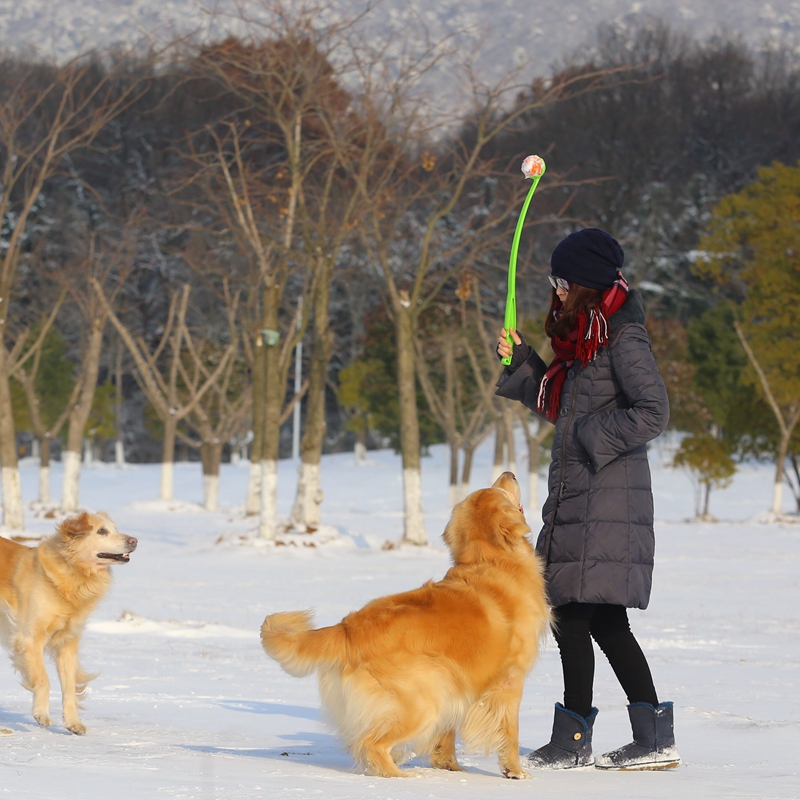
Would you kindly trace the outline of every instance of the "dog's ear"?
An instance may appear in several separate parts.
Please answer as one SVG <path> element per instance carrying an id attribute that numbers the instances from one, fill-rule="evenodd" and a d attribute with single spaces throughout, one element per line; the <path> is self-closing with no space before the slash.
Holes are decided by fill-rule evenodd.
<path id="1" fill-rule="evenodd" d="M 66 519 L 58 527 L 58 533 L 65 539 L 75 539 L 85 535 L 91 532 L 92 526 L 89 520 L 89 514 L 83 511 L 80 515 Z"/>

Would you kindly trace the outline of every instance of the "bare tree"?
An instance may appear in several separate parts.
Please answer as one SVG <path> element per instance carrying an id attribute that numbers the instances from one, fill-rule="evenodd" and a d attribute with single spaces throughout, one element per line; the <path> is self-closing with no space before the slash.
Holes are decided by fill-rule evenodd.
<path id="1" fill-rule="evenodd" d="M 98 281 L 92 280 L 93 285 L 101 304 L 132 357 L 136 368 L 136 379 L 164 426 L 164 431 L 160 499 L 169 500 L 173 498 L 175 442 L 178 424 L 196 409 L 208 392 L 213 390 L 236 351 L 236 341 L 229 342 L 213 369 L 202 368 L 196 362 L 193 370 L 187 370 L 182 361 L 190 339 L 186 319 L 190 290 L 188 283 L 172 297 L 165 327 L 162 335 L 152 352 L 142 337 L 135 338 L 113 309 Z"/>
<path id="2" fill-rule="evenodd" d="M 76 382 L 68 401 L 58 416 L 51 420 L 46 420 L 42 410 L 42 395 L 37 382 L 46 334 L 50 330 L 63 301 L 66 292 L 62 292 L 61 296 L 42 325 L 43 329 L 29 347 L 25 349 L 23 357 L 16 359 L 11 374 L 19 383 L 24 392 L 33 433 L 39 445 L 40 458 L 39 481 L 39 503 L 50 504 L 50 467 L 51 443 L 58 435 L 67 419 L 71 407 L 77 397 L 79 386 Z M 29 364 L 26 368 L 26 362 L 29 358 Z"/>
<path id="3" fill-rule="evenodd" d="M 239 352 L 239 334 L 236 320 L 239 302 L 238 295 L 231 297 L 226 281 L 224 288 L 228 327 L 227 345 L 220 345 L 214 335 L 196 336 L 185 328 L 186 364 L 178 363 L 184 386 L 198 386 L 197 376 L 210 380 L 219 360 L 224 360 L 225 368 L 214 378 L 211 390 L 203 394 L 186 419 L 187 424 L 193 429 L 199 440 L 195 445 L 200 450 L 203 473 L 204 505 L 208 511 L 218 510 L 219 473 L 223 446 L 243 429 L 252 400 L 251 387 L 245 376 Z"/>
<path id="4" fill-rule="evenodd" d="M 312 307 L 316 318 L 312 362 L 311 426 L 303 448 L 308 499 L 318 497 L 318 458 L 315 454 L 321 447 L 325 374 L 330 353 L 326 321 L 331 275 L 347 224 L 347 209 L 354 201 L 339 202 L 337 175 L 332 166 L 330 149 L 320 115 L 335 116 L 346 109 L 347 95 L 338 85 L 329 57 L 343 23 L 320 30 L 311 7 L 296 11 L 277 3 L 272 21 L 259 28 L 251 41 L 228 41 L 203 53 L 203 68 L 246 108 L 246 119 L 233 120 L 211 133 L 214 143 L 213 157 L 195 153 L 195 161 L 204 167 L 203 179 L 216 188 L 210 195 L 218 200 L 214 210 L 251 259 L 253 283 L 261 288 L 258 317 L 253 322 L 254 441 L 251 450 L 251 476 L 260 477 L 261 510 L 260 535 L 274 539 L 277 521 L 277 463 L 280 426 L 293 347 L 305 331 Z M 292 318 L 284 312 L 288 286 L 303 298 L 301 316 Z M 303 501 L 304 517 L 310 522 L 318 517 L 318 511 Z M 248 509 L 255 493 L 250 489 Z M 273 157 L 264 159 L 267 149 Z"/>
<path id="5" fill-rule="evenodd" d="M 782 514 L 782 494 L 785 466 L 791 439 L 800 419 L 800 399 L 793 392 L 797 382 L 796 372 L 793 377 L 793 384 L 783 378 L 773 366 L 771 382 L 764 367 L 744 333 L 740 322 L 736 319 L 734 326 L 739 339 L 757 376 L 765 397 L 774 414 L 780 433 L 778 452 L 776 458 L 776 470 L 774 482 L 772 513 L 778 515 Z M 789 392 L 785 391 L 787 383 L 791 387 Z"/>
<path id="6" fill-rule="evenodd" d="M 30 328 L 14 316 L 13 298 L 19 267 L 24 258 L 28 225 L 48 180 L 58 171 L 66 155 L 91 144 L 108 122 L 135 100 L 139 88 L 135 82 L 121 88 L 115 81 L 115 69 L 102 69 L 98 56 L 80 56 L 59 67 L 6 59 L 0 67 L 0 219 L 11 227 L 0 258 L 0 424 L 0 459 L 2 474 L 4 523 L 12 529 L 22 529 L 24 524 L 9 380 L 16 365 Z"/>
<path id="7" fill-rule="evenodd" d="M 91 238 L 88 259 L 63 273 L 59 277 L 78 309 L 84 326 L 78 372 L 76 376 L 74 397 L 68 409 L 68 427 L 66 445 L 62 453 L 63 470 L 62 509 L 66 511 L 78 510 L 79 504 L 79 483 L 86 425 L 92 410 L 98 380 L 108 312 L 106 306 L 94 288 L 95 284 L 101 287 L 104 294 L 109 294 L 112 305 L 130 270 L 135 248 L 131 241 L 134 231 L 130 222 L 122 232 L 120 241 L 113 252 L 104 247 L 97 251 L 95 244 L 95 238 Z"/>

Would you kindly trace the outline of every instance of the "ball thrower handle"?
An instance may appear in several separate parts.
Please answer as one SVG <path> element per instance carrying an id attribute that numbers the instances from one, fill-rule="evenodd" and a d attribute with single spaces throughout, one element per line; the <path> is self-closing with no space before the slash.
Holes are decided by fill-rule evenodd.
<path id="1" fill-rule="evenodd" d="M 512 328 L 516 329 L 517 322 L 516 307 L 516 268 L 519 245 L 526 215 L 532 198 L 540 180 L 546 168 L 543 160 L 537 157 L 529 157 L 523 164 L 523 172 L 532 182 L 518 219 L 512 243 L 509 262 L 507 299 L 505 309 L 504 326 L 507 332 L 506 339 L 510 344 L 513 352 L 514 342 L 510 332 Z M 540 166 L 538 174 L 528 174 L 524 166 L 530 158 L 537 158 Z M 509 365 L 512 359 L 511 355 L 500 360 L 505 365 Z"/>

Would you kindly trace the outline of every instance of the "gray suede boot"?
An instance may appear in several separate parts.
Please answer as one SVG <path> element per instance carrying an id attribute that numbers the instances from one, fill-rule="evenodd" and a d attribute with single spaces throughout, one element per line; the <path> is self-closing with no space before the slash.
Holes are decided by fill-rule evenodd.
<path id="1" fill-rule="evenodd" d="M 661 703 L 656 707 L 642 702 L 630 704 L 628 710 L 632 728 L 634 741 L 620 748 L 599 756 L 595 765 L 598 769 L 609 770 L 659 770 L 677 767 L 682 762 L 675 747 L 673 713 L 673 704 L 669 702 Z"/>
<path id="2" fill-rule="evenodd" d="M 527 766 L 533 769 L 557 770 L 590 767 L 595 763 L 592 754 L 592 734 L 593 726 L 598 710 L 593 707 L 589 716 L 585 718 L 578 714 L 567 709 L 561 703 L 556 703 L 555 708 L 553 728 L 550 743 L 527 755 Z"/>

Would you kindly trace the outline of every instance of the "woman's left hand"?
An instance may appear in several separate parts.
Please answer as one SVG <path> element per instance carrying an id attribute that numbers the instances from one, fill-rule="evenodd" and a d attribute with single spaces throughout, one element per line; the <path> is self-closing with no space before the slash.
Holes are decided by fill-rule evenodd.
<path id="1" fill-rule="evenodd" d="M 515 343 L 513 349 L 511 344 L 506 339 L 508 333 L 505 328 L 502 328 L 496 351 L 499 359 L 510 357 L 512 358 L 511 364 L 506 367 L 512 372 L 517 369 L 520 365 L 526 361 L 530 354 L 530 348 L 527 344 L 522 336 L 513 328 L 510 329 L 512 339 Z"/>

